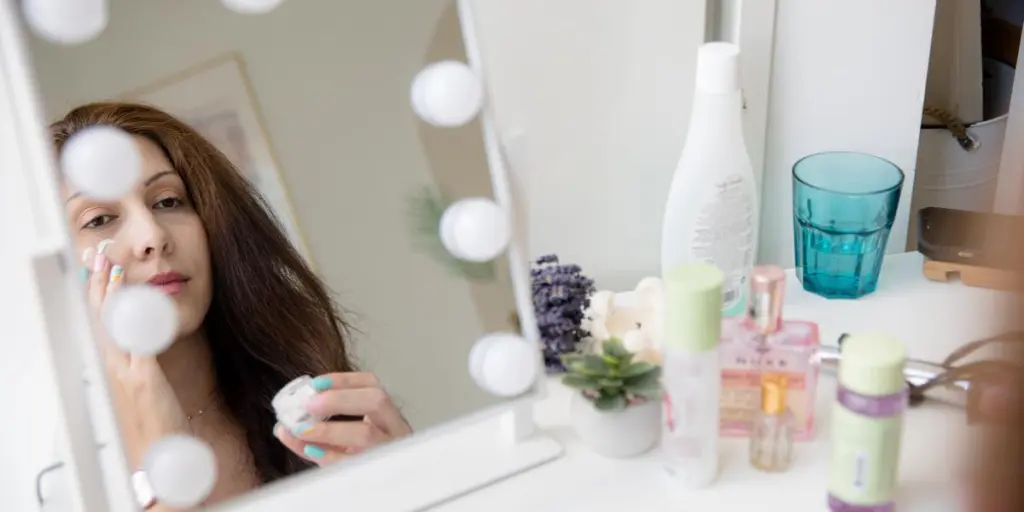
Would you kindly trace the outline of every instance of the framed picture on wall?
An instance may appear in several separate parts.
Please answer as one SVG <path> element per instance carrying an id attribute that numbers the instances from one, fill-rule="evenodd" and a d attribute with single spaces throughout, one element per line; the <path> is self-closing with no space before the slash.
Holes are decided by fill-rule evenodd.
<path id="1" fill-rule="evenodd" d="M 264 197 L 282 225 L 290 241 L 308 262 L 312 262 L 292 208 L 288 193 L 272 151 L 242 58 L 233 52 L 210 60 L 149 85 L 122 95 L 122 99 L 156 106 L 174 115 L 194 128 L 226 155 Z"/>

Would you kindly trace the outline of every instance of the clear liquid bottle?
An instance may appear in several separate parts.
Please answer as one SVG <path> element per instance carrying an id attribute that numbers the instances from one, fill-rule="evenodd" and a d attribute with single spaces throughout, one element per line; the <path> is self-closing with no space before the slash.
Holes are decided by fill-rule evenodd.
<path id="1" fill-rule="evenodd" d="M 765 472 L 783 472 L 789 469 L 792 460 L 794 431 L 794 417 L 787 405 L 787 383 L 785 377 L 777 374 L 763 374 L 761 378 L 761 405 L 752 425 L 749 448 L 749 458 L 752 466 Z"/>
<path id="2" fill-rule="evenodd" d="M 720 368 L 717 350 L 721 331 L 721 293 L 724 276 L 715 266 L 704 263 L 687 263 L 670 270 L 665 274 L 666 328 L 663 348 L 662 381 L 664 400 L 662 443 L 666 471 L 680 486 L 688 488 L 704 487 L 712 483 L 717 476 L 718 462 Z"/>

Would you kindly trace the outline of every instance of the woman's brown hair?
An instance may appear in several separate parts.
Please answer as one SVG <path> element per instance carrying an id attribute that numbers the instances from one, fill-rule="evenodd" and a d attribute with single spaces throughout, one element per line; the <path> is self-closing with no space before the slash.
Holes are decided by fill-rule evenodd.
<path id="1" fill-rule="evenodd" d="M 354 370 L 346 349 L 349 327 L 341 318 L 327 290 L 286 237 L 280 225 L 263 198 L 221 151 L 183 122 L 158 109 L 141 104 L 102 102 L 76 107 L 50 128 L 58 152 L 69 138 L 84 128 L 104 124 L 150 140 L 161 148 L 185 184 L 187 194 L 208 234 L 214 296 L 202 326 L 211 350 L 216 383 L 227 413 L 244 430 L 258 478 L 265 483 L 312 466 L 277 441 L 272 433 L 276 420 L 269 403 L 277 391 L 295 377 Z"/>

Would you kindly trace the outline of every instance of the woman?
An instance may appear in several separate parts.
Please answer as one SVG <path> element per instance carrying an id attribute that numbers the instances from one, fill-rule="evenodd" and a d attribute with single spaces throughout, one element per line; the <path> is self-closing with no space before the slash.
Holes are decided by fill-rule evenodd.
<path id="1" fill-rule="evenodd" d="M 410 428 L 372 375 L 355 371 L 347 348 L 348 327 L 338 315 L 326 289 L 289 242 L 262 198 L 223 154 L 190 127 L 166 113 L 148 106 L 122 103 L 93 103 L 76 108 L 50 127 L 58 152 L 72 137 L 91 126 L 114 126 L 133 136 L 142 159 L 142 175 L 132 192 L 113 203 L 93 200 L 65 185 L 66 210 L 73 241 L 84 260 L 90 308 L 97 316 L 110 296 L 126 284 L 149 283 L 174 299 L 179 315 L 179 330 L 172 346 L 157 357 L 129 356 L 103 342 L 115 406 L 130 461 L 136 468 L 150 443 L 171 433 L 187 433 L 201 438 L 215 449 L 219 478 L 207 504 L 219 501 L 315 465 L 326 464 L 411 432 Z M 308 406 L 315 415 L 336 419 L 288 432 L 276 425 L 270 399 L 287 383 L 300 375 L 313 375 L 319 393 Z"/>
<path id="2" fill-rule="evenodd" d="M 982 415 L 991 419 L 989 428 L 985 429 L 984 436 L 976 453 L 976 469 L 970 473 L 967 512 L 1024 512 L 1024 374 L 1018 373 L 1016 379 L 1011 379 L 1003 388 L 995 389 L 993 393 L 983 394 L 979 400 L 978 407 Z M 1024 369 L 1024 358 L 1018 349 L 1009 353 L 1006 361 Z M 1019 323 L 1024 317 L 1019 314 L 1016 319 Z M 1017 331 L 1023 327 L 1018 323 Z"/>

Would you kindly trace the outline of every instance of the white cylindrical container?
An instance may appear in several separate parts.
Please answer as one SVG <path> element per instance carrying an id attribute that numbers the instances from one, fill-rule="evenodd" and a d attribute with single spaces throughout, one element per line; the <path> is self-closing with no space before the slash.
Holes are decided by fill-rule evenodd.
<path id="1" fill-rule="evenodd" d="M 742 96 L 739 84 L 739 49 L 735 44 L 716 42 L 703 45 L 698 52 L 695 94 L 687 136 L 666 203 L 663 223 L 661 264 L 663 273 L 679 264 L 696 261 L 712 263 L 724 273 L 723 296 L 723 314 L 730 317 L 742 314 L 746 308 L 747 280 L 757 255 L 759 212 L 755 177 L 744 140 L 742 120 Z"/>
<path id="2" fill-rule="evenodd" d="M 721 380 L 718 345 L 721 328 L 723 273 L 712 265 L 704 263 L 689 263 L 670 269 L 665 273 L 666 315 L 666 328 L 663 347 L 662 384 L 664 391 L 664 404 L 662 444 L 666 470 L 682 486 L 693 488 L 707 486 L 715 480 L 718 469 L 719 408 Z"/>

